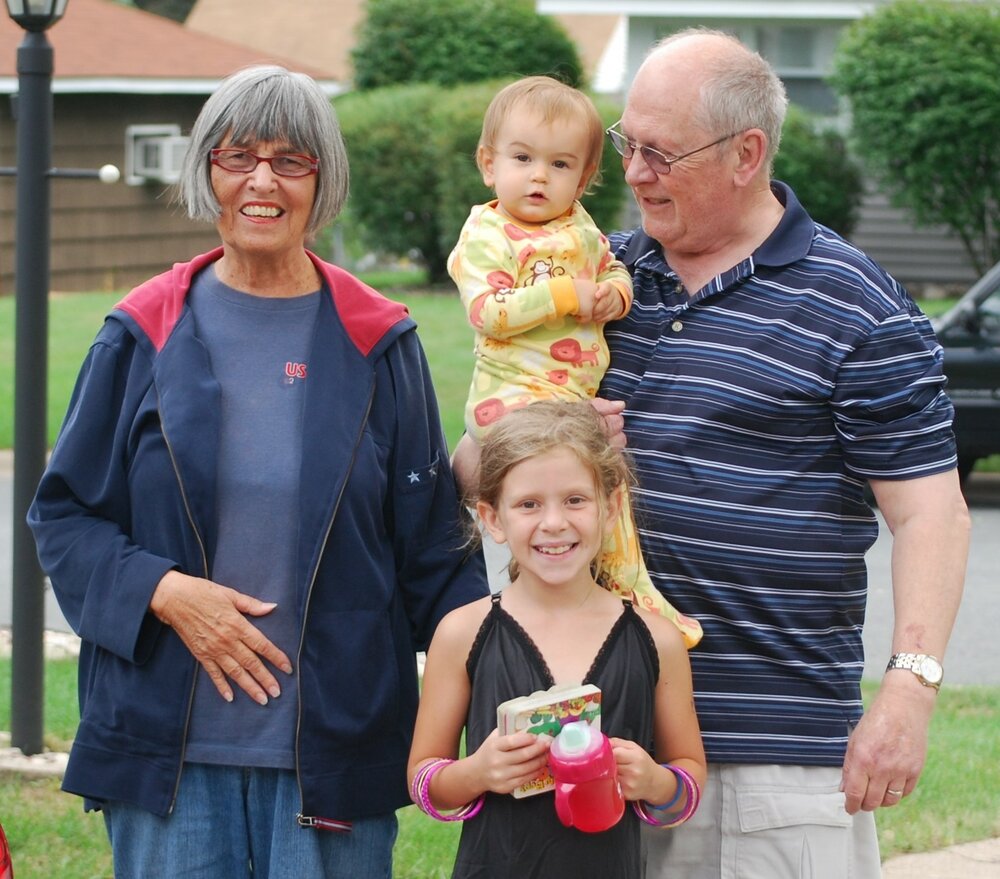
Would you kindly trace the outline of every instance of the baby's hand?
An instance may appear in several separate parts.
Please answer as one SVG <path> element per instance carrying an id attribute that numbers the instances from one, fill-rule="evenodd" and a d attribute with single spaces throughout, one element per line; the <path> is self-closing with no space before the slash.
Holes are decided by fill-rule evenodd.
<path id="1" fill-rule="evenodd" d="M 573 282 L 579 306 L 574 314 L 578 323 L 588 323 L 595 320 L 594 313 L 597 303 L 597 295 L 600 288 L 598 284 L 590 280 L 577 279 Z"/>
<path id="2" fill-rule="evenodd" d="M 495 728 L 472 757 L 483 788 L 499 794 L 507 794 L 536 777 L 546 765 L 551 738 L 522 732 L 501 737 Z"/>
<path id="3" fill-rule="evenodd" d="M 623 299 L 620 292 L 611 282 L 605 281 L 597 285 L 592 315 L 593 323 L 604 323 L 622 316 Z"/>
<path id="4" fill-rule="evenodd" d="M 610 739 L 617 765 L 618 773 L 624 796 L 628 800 L 650 800 L 654 802 L 662 802 L 666 797 L 658 797 L 657 784 L 660 768 L 648 752 L 633 741 L 617 738 Z"/>

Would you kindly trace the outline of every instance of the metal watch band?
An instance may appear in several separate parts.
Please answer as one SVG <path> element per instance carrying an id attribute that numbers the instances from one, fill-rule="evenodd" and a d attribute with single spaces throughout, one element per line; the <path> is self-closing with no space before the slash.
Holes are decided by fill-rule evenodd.
<path id="1" fill-rule="evenodd" d="M 891 656 L 885 670 L 902 669 L 911 671 L 920 681 L 925 686 L 939 690 L 943 677 L 943 669 L 937 658 L 928 654 L 906 653 L 898 653 Z M 928 677 L 928 672 L 932 672 L 932 676 Z"/>

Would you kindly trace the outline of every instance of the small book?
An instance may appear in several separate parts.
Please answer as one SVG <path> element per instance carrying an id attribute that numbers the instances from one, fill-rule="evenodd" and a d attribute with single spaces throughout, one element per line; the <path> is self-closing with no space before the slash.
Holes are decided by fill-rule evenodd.
<path id="1" fill-rule="evenodd" d="M 564 724 L 583 720 L 600 732 L 601 700 L 601 690 L 593 684 L 557 686 L 503 702 L 497 707 L 497 727 L 500 735 L 508 735 L 518 731 L 524 731 L 556 737 Z M 531 796 L 553 789 L 555 783 L 546 767 L 534 779 L 514 790 L 511 794 L 516 798 Z"/>

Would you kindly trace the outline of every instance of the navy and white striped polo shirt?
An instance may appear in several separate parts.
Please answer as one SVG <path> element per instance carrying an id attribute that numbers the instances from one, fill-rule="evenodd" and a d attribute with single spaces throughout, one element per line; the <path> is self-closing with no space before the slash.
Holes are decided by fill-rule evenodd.
<path id="1" fill-rule="evenodd" d="M 945 393 L 941 350 L 925 317 L 898 283 L 856 248 L 809 217 L 788 188 L 775 182 L 772 189 L 785 206 L 783 218 L 768 240 L 749 258 L 689 297 L 664 261 L 659 244 L 639 230 L 611 235 L 612 250 L 634 273 L 635 302 L 627 317 L 606 327 L 613 360 L 600 394 L 626 401 L 626 431 L 639 482 L 634 501 L 645 560 L 654 582 L 678 608 L 701 621 L 705 639 L 691 653 L 698 711 L 709 760 L 723 762 L 840 765 L 848 734 L 862 713 L 859 684 L 864 662 L 861 632 L 866 605 L 865 553 L 877 536 L 877 522 L 863 495 L 865 479 L 908 479 L 956 467 L 951 405 Z"/>

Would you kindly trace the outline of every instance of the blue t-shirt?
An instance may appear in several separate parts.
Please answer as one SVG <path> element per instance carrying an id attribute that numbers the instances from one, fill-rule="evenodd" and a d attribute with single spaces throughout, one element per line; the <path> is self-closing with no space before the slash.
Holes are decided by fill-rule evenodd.
<path id="1" fill-rule="evenodd" d="M 303 408 L 308 358 L 321 292 L 290 298 L 266 298 L 246 294 L 223 285 L 209 267 L 194 280 L 189 299 L 200 338 L 207 347 L 212 369 L 221 389 L 221 437 L 218 467 L 218 546 L 211 564 L 211 580 L 278 606 L 268 615 L 248 619 L 295 663 L 300 638 L 302 597 L 294 577 L 297 544 Z M 297 680 L 271 667 L 282 693 L 262 707 L 234 684 L 234 702 L 225 703 L 203 668 L 199 672 L 185 758 L 189 762 L 277 768 L 294 768 L 294 735 L 297 713 Z"/>

